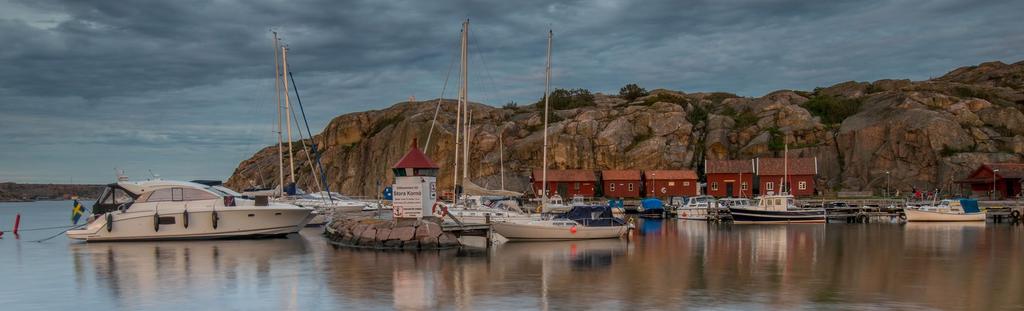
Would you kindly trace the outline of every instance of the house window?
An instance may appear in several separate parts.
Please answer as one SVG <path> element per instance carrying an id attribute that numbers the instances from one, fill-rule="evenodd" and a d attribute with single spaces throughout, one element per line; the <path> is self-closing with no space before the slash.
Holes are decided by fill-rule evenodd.
<path id="1" fill-rule="evenodd" d="M 609 191 L 615 191 L 615 183 L 610 183 L 609 186 Z"/>
<path id="2" fill-rule="evenodd" d="M 669 181 L 668 184 L 669 187 L 675 186 L 675 182 L 673 181 Z"/>
<path id="3" fill-rule="evenodd" d="M 579 182 L 575 182 L 574 185 L 574 190 L 580 190 L 580 184 Z"/>
<path id="4" fill-rule="evenodd" d="M 766 190 L 770 191 L 774 190 L 773 187 L 773 182 L 766 182 L 765 187 Z"/>
<path id="5" fill-rule="evenodd" d="M 718 186 L 717 182 L 712 182 L 711 187 L 713 191 L 717 191 L 718 190 Z"/>
<path id="6" fill-rule="evenodd" d="M 747 182 L 742 182 L 741 185 L 741 190 L 745 190 L 744 191 L 748 190 L 748 186 Z"/>
<path id="7" fill-rule="evenodd" d="M 800 181 L 798 184 L 798 189 L 801 190 L 806 190 L 807 188 L 807 183 L 804 181 Z"/>
<path id="8" fill-rule="evenodd" d="M 630 192 L 634 191 L 633 183 L 629 183 L 628 186 L 628 191 L 632 191 Z"/>
<path id="9" fill-rule="evenodd" d="M 688 181 L 684 181 L 683 184 L 683 186 L 690 186 L 690 182 Z"/>

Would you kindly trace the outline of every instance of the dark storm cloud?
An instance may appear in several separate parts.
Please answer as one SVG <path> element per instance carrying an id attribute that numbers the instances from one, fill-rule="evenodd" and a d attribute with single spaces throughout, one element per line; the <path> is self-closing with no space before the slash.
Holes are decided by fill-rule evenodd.
<path id="1" fill-rule="evenodd" d="M 315 132 L 332 117 L 347 112 L 381 108 L 414 95 L 421 99 L 437 97 L 456 48 L 461 20 L 471 18 L 471 99 L 499 106 L 508 100 L 530 103 L 541 97 L 546 30 L 555 29 L 554 86 L 613 92 L 626 83 L 691 91 L 728 91 L 755 97 L 776 89 L 807 89 L 849 80 L 892 78 L 927 79 L 957 67 L 992 60 L 1017 61 L 1024 57 L 1024 23 L 1018 16 L 1024 4 L 1017 1 L 680 1 L 235 1 L 16 1 L 0 4 L 0 60 L 4 65 L 0 80 L 0 148 L 18 151 L 0 165 L 0 179 L 47 181 L 78 174 L 77 180 L 103 179 L 114 165 L 174 173 L 180 178 L 224 178 L 242 158 L 276 139 L 271 128 L 276 116 L 273 106 L 272 54 L 269 29 L 277 29 L 291 49 L 289 59 Z M 446 95 L 454 94 L 454 76 Z"/>

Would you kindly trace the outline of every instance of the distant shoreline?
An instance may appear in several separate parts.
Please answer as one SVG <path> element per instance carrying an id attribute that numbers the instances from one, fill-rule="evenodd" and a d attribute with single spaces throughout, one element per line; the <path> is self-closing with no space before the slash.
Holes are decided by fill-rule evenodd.
<path id="1" fill-rule="evenodd" d="M 23 202 L 48 201 L 69 200 L 75 196 L 84 199 L 94 199 L 98 197 L 103 189 L 103 185 L 85 184 L 22 184 L 10 182 L 0 183 L 0 202 Z"/>

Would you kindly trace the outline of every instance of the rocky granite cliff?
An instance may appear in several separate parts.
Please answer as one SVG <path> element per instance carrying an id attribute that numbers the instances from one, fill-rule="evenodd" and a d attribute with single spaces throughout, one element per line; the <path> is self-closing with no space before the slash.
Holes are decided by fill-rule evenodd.
<path id="1" fill-rule="evenodd" d="M 956 181 L 983 162 L 1024 161 L 1024 62 L 1010 64 L 994 62 L 957 69 L 939 78 L 924 81 L 882 80 L 871 82 L 846 82 L 810 91 L 781 90 L 753 99 L 725 93 L 687 93 L 658 89 L 628 101 L 624 96 L 596 94 L 552 111 L 550 130 L 550 168 L 619 169 L 668 169 L 689 168 L 701 170 L 703 159 L 746 159 L 762 156 L 780 156 L 784 145 L 788 143 L 791 156 L 817 157 L 819 162 L 819 190 L 876 190 L 885 184 L 885 172 L 890 170 L 892 186 L 905 190 L 911 187 L 951 189 Z M 332 189 L 351 195 L 375 195 L 378 181 L 387 186 L 391 180 L 390 166 L 403 155 L 414 138 L 426 143 L 437 100 L 400 103 L 386 109 L 347 114 L 334 118 L 315 139 L 322 147 Z M 506 189 L 526 191 L 530 169 L 541 166 L 542 110 L 533 105 L 499 108 L 472 103 L 470 178 L 478 184 L 496 189 L 499 184 L 499 131 L 504 144 Z M 455 120 L 454 101 L 444 100 L 427 154 L 442 167 L 439 179 L 442 191 L 451 183 Z M 277 174 L 276 146 L 270 146 L 241 163 L 226 184 L 243 189 L 255 185 L 276 186 Z M 305 153 L 295 143 L 299 185 L 305 189 L 314 189 Z"/>

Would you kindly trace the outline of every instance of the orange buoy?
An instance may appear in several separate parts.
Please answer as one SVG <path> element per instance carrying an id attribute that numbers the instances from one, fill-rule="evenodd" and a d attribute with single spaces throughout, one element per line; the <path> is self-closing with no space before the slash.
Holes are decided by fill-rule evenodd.
<path id="1" fill-rule="evenodd" d="M 577 232 L 577 228 L 578 227 L 574 226 L 570 228 L 570 232 L 573 234 L 575 234 Z"/>

